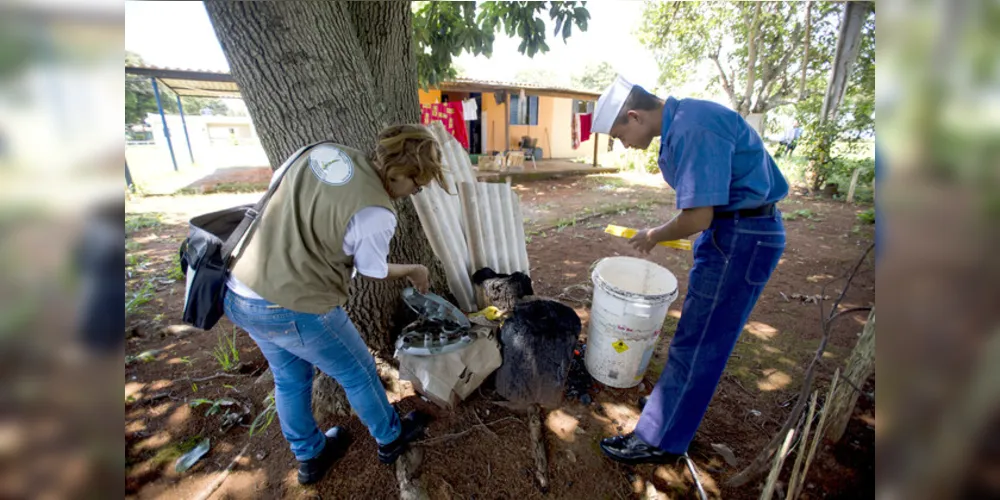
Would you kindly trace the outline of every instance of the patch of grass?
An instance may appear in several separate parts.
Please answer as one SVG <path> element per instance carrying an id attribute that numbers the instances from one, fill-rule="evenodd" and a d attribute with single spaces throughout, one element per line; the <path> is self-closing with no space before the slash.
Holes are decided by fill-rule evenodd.
<path id="1" fill-rule="evenodd" d="M 189 406 L 192 408 L 196 408 L 205 405 L 210 405 L 204 416 L 211 416 L 220 413 L 224 407 L 228 407 L 234 404 L 233 400 L 226 398 L 221 398 L 216 400 L 201 398 L 189 401 Z"/>
<path id="2" fill-rule="evenodd" d="M 240 363 L 239 351 L 236 345 L 236 340 L 237 332 L 235 327 L 232 332 L 232 336 L 228 336 L 220 333 L 218 343 L 214 349 L 212 354 L 214 358 L 220 366 L 223 371 L 227 372 L 235 370 Z"/>
<path id="3" fill-rule="evenodd" d="M 146 213 L 144 214 L 126 214 L 125 221 L 125 230 L 127 235 L 135 232 L 139 230 L 157 227 L 162 223 L 162 213 Z"/>
<path id="4" fill-rule="evenodd" d="M 858 220 L 866 224 L 875 224 L 876 219 L 874 207 L 866 210 L 857 214 Z"/>
<path id="5" fill-rule="evenodd" d="M 572 227 L 576 225 L 577 220 L 572 218 L 566 218 L 560 219 L 556 222 L 556 231 L 560 232 L 568 227 Z"/>
<path id="6" fill-rule="evenodd" d="M 249 432 L 249 436 L 253 437 L 255 433 L 265 431 L 271 424 L 276 416 L 276 405 L 274 397 L 274 390 L 272 390 L 264 401 L 265 406 L 261 413 L 253 420 Z"/>
<path id="7" fill-rule="evenodd" d="M 157 468 L 175 461 L 183 455 L 195 448 L 202 438 L 200 435 L 189 438 L 177 443 L 171 443 L 159 449 L 157 453 L 150 459 L 151 465 Z"/>
<path id="8" fill-rule="evenodd" d="M 146 257 L 133 253 L 128 253 L 126 256 L 126 268 L 133 268 L 138 267 L 146 261 Z"/>
<path id="9" fill-rule="evenodd" d="M 129 292 L 126 288 L 125 301 L 125 317 L 135 314 L 143 306 L 153 300 L 155 292 L 155 286 L 153 280 L 143 281 L 141 288 L 133 292 Z"/>
<path id="10" fill-rule="evenodd" d="M 186 276 L 182 269 L 180 258 L 179 254 L 175 253 L 173 256 L 172 263 L 171 267 L 168 272 L 167 277 L 169 279 L 177 281 L 186 281 Z"/>
<path id="11" fill-rule="evenodd" d="M 789 221 L 793 221 L 799 218 L 807 219 L 812 221 L 817 220 L 817 214 L 810 209 L 801 209 L 793 212 L 782 213 L 783 220 Z"/>
<path id="12" fill-rule="evenodd" d="M 141 249 L 141 244 L 134 240 L 128 240 L 125 245 L 125 249 L 127 253 L 135 252 Z"/>

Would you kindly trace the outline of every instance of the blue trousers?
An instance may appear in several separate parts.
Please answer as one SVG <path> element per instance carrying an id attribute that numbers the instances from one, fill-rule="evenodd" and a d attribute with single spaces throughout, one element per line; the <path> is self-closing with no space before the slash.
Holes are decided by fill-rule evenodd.
<path id="1" fill-rule="evenodd" d="M 751 312 L 785 248 L 785 234 L 780 213 L 776 211 L 774 216 L 730 219 L 715 218 L 709 229 L 703 232 L 694 245 L 694 264 L 690 272 L 688 290 L 676 332 L 671 342 L 666 365 L 645 406 L 635 431 L 642 440 L 669 452 L 679 454 L 685 453 L 703 418 L 737 340 Z"/>
<path id="2" fill-rule="evenodd" d="M 230 291 L 225 295 L 225 313 L 234 324 L 248 332 L 268 361 L 275 380 L 275 400 L 281 430 L 297 460 L 301 461 L 316 457 L 324 446 L 325 438 L 314 419 L 311 406 L 312 384 L 315 366 L 336 380 L 344 389 L 352 408 L 380 445 L 388 444 L 399 436 L 401 429 L 400 419 L 388 401 L 376 370 L 373 357 L 344 310 L 338 307 L 323 315 L 308 314 L 288 310 L 264 300 L 247 298 Z"/>

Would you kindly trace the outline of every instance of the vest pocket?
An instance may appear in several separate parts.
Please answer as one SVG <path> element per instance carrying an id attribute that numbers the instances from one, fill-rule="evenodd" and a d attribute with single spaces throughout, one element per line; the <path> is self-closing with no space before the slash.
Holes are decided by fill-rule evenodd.
<path id="1" fill-rule="evenodd" d="M 745 278 L 747 283 L 754 286 L 761 286 L 766 284 L 777 265 L 785 246 L 785 242 L 774 242 L 758 241 L 754 249 L 750 259 Z"/>

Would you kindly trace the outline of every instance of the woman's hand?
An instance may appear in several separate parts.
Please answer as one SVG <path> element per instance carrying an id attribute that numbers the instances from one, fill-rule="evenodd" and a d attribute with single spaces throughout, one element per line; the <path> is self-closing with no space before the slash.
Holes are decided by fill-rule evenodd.
<path id="1" fill-rule="evenodd" d="M 657 237 L 657 228 L 650 228 L 648 229 L 639 230 L 636 235 L 629 240 L 629 244 L 636 250 L 644 254 L 649 254 L 659 241 Z"/>
<path id="2" fill-rule="evenodd" d="M 424 265 L 413 265 L 411 270 L 407 277 L 410 282 L 416 290 L 422 294 L 428 293 L 429 289 L 429 271 Z"/>

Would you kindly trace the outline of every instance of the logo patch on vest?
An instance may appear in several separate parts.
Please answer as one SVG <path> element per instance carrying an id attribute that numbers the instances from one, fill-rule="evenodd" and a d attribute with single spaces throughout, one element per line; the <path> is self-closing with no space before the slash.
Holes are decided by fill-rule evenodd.
<path id="1" fill-rule="evenodd" d="M 309 155 L 309 166 L 315 176 L 322 182 L 330 185 L 339 186 L 344 185 L 351 180 L 354 174 L 355 167 L 352 160 L 348 154 L 338 148 L 332 146 L 324 145 L 313 149 Z"/>

